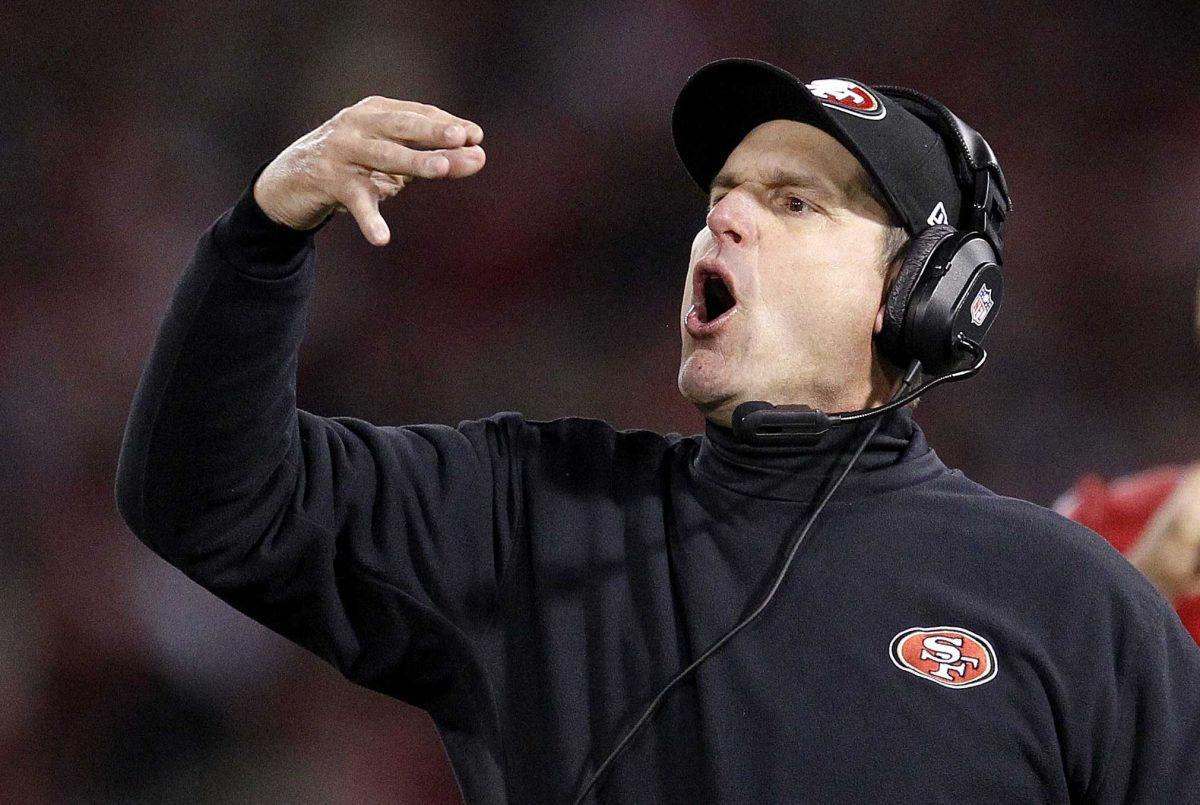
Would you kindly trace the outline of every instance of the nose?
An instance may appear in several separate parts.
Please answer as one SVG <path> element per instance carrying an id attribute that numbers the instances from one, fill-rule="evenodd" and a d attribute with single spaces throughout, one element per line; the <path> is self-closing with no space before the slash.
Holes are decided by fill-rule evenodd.
<path id="1" fill-rule="evenodd" d="M 707 215 L 706 224 L 718 243 L 745 246 L 751 245 L 755 241 L 757 233 L 753 213 L 753 200 L 747 189 L 740 187 L 729 191 L 714 205 Z"/>

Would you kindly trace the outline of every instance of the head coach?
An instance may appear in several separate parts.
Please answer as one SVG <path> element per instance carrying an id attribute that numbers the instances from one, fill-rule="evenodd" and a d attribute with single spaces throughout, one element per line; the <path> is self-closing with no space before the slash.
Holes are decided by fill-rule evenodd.
<path id="1" fill-rule="evenodd" d="M 623 429 L 582 417 L 533 422 L 512 411 L 450 425 L 377 426 L 351 417 L 319 417 L 296 407 L 297 356 L 317 269 L 313 236 L 340 208 L 350 212 L 373 245 L 390 239 L 377 205 L 415 179 L 464 178 L 483 168 L 482 128 L 431 106 L 373 96 L 342 111 L 258 170 L 238 201 L 202 236 L 170 304 L 133 402 L 116 475 L 117 506 L 132 531 L 149 547 L 234 607 L 329 662 L 351 681 L 427 709 L 437 726 L 467 802 L 673 803 L 1190 801 L 1200 787 L 1200 653 L 1165 600 L 1099 536 L 1036 505 L 997 495 L 942 464 L 905 405 L 922 389 L 975 372 L 986 355 L 980 342 L 999 308 L 1003 221 L 1010 208 L 1004 177 L 984 139 L 933 99 L 913 91 L 834 78 L 806 83 L 764 62 L 726 60 L 705 66 L 683 87 L 673 114 L 675 145 L 689 173 L 709 196 L 709 213 L 693 244 L 682 298 L 680 390 L 705 416 L 702 433 L 689 436 Z"/>

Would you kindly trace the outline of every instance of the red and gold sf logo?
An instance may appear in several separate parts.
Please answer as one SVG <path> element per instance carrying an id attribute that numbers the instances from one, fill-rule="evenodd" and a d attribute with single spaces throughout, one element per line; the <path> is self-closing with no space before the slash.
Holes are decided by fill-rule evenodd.
<path id="1" fill-rule="evenodd" d="M 896 666 L 908 672 L 947 687 L 962 688 L 984 684 L 996 675 L 997 665 L 994 649 L 986 639 L 968 630 L 957 627 L 917 627 L 902 631 L 893 638 L 890 645 L 891 659 Z"/>

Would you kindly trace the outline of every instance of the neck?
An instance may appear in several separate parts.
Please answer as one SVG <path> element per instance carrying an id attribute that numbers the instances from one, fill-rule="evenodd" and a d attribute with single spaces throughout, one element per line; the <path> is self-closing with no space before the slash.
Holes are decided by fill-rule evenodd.
<path id="1" fill-rule="evenodd" d="M 836 387 L 824 388 L 814 384 L 780 393 L 765 393 L 761 396 L 754 396 L 753 392 L 729 397 L 709 406 L 698 406 L 709 422 L 727 429 L 732 426 L 732 415 L 737 406 L 745 402 L 761 400 L 776 405 L 806 405 L 827 413 L 837 413 L 875 407 L 885 404 L 893 395 L 901 375 L 899 371 L 886 368 L 877 359 L 873 363 L 870 377 L 856 383 L 839 383 Z"/>
<path id="2" fill-rule="evenodd" d="M 697 459 L 697 467 L 703 474 L 724 485 L 755 496 L 806 500 L 810 498 L 850 454 L 872 425 L 871 421 L 836 427 L 814 444 L 800 445 L 748 445 L 739 441 L 732 431 L 709 421 L 706 425 Z M 893 484 L 891 469 L 908 460 L 930 453 L 924 461 L 934 461 L 910 410 L 905 408 L 885 415 L 879 430 L 867 446 L 847 481 L 848 486 L 864 483 Z"/>

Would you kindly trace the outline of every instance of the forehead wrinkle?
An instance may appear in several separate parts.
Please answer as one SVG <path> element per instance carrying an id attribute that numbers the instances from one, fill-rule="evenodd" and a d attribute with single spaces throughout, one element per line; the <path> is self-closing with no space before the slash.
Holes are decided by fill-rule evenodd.
<path id="1" fill-rule="evenodd" d="M 839 189 L 845 197 L 845 189 L 814 172 L 804 169 L 785 168 L 776 164 L 763 173 L 759 182 L 768 188 L 789 187 L 797 187 L 817 191 L 829 196 L 837 196 Z M 753 171 L 749 174 L 736 170 L 722 170 L 714 179 L 710 189 L 731 189 L 749 181 L 755 180 L 752 174 L 760 171 Z"/>

